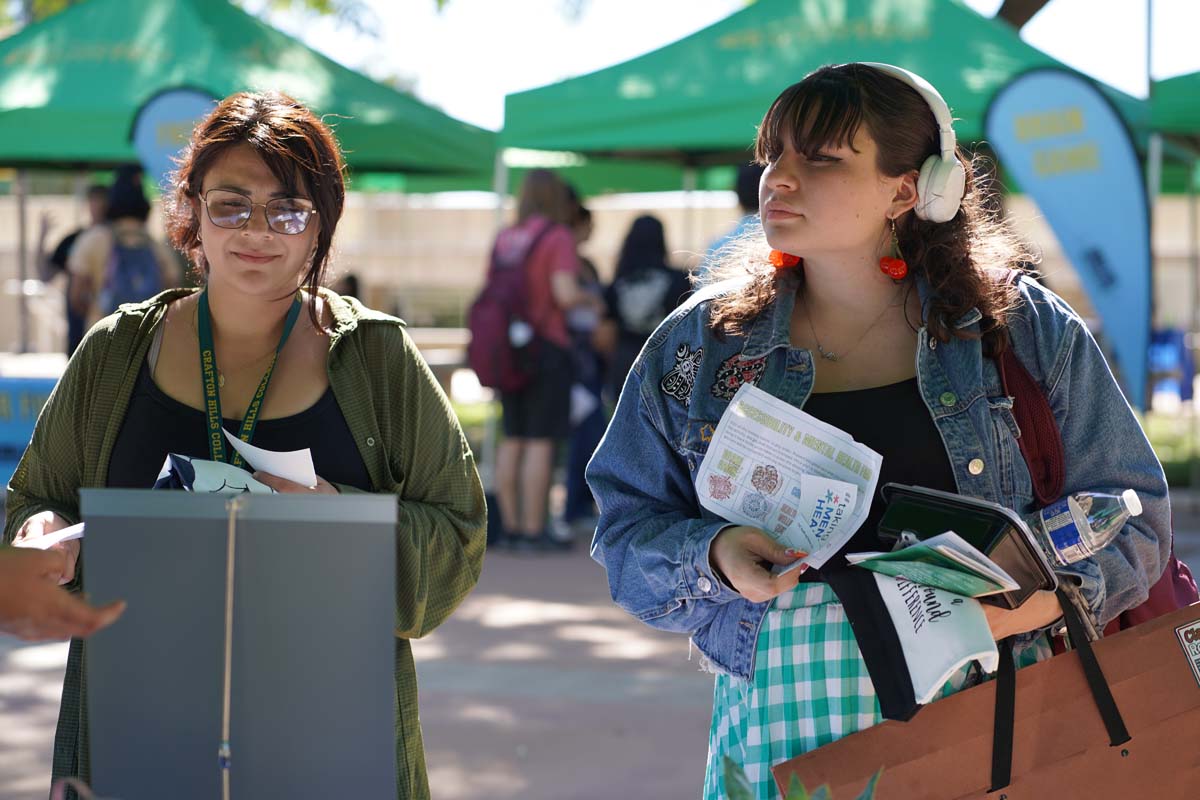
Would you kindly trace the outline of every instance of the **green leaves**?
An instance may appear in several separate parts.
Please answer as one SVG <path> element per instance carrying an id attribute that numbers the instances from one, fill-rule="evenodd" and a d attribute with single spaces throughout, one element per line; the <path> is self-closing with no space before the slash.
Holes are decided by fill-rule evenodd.
<path id="1" fill-rule="evenodd" d="M 722 759 L 725 789 L 729 800 L 754 800 L 754 795 L 750 783 L 741 767 L 726 754 Z"/>
<path id="2" fill-rule="evenodd" d="M 754 792 L 741 766 L 727 755 L 722 757 L 722 766 L 726 795 L 731 800 L 753 800 Z M 784 800 L 833 800 L 832 793 L 828 785 L 823 785 L 810 794 L 797 775 L 792 773 Z M 882 767 L 873 775 L 857 800 L 875 800 L 876 785 L 883 771 Z"/>
<path id="3" fill-rule="evenodd" d="M 879 770 L 872 776 L 864 790 L 859 796 L 857 800 L 874 800 L 876 787 L 878 781 L 883 771 L 882 765 Z"/>

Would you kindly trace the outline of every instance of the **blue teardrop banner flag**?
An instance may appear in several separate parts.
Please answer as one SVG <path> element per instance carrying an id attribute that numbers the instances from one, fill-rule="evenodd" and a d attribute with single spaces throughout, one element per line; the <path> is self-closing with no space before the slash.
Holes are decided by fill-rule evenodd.
<path id="1" fill-rule="evenodd" d="M 987 112 L 985 133 L 1005 169 L 1038 205 L 1076 271 L 1102 323 L 1101 335 L 1114 358 L 1114 365 L 1126 397 L 1134 408 L 1145 409 L 1147 397 L 1147 365 L 1151 318 L 1151 250 L 1146 186 L 1136 150 L 1124 122 L 1096 85 L 1079 74 L 1059 69 L 1039 69 L 1022 74 L 996 93 Z"/>
<path id="2" fill-rule="evenodd" d="M 194 126 L 214 109 L 215 103 L 213 96 L 205 91 L 187 87 L 180 87 L 157 93 L 140 108 L 135 118 L 130 137 L 146 175 L 152 178 L 158 187 L 163 187 L 169 173 L 175 169 L 173 158 L 177 156 L 190 139 Z"/>

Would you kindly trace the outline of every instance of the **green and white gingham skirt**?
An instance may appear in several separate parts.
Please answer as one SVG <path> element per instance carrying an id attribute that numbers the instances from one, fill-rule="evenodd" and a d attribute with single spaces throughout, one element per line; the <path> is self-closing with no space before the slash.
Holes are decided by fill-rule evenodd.
<path id="1" fill-rule="evenodd" d="M 758 800 L 777 800 L 780 796 L 769 769 L 774 765 L 882 721 L 877 696 L 842 606 L 827 583 L 800 583 L 795 589 L 776 598 L 765 616 L 756 645 L 755 667 L 752 681 L 721 674 L 716 677 L 704 795 L 707 800 L 724 800 L 726 796 L 722 763 L 726 754 L 742 766 Z M 1052 655 L 1049 642 L 1043 637 L 1014 654 L 1018 669 Z M 948 680 L 938 697 L 946 697 L 964 687 L 971 669 L 969 664 Z"/>

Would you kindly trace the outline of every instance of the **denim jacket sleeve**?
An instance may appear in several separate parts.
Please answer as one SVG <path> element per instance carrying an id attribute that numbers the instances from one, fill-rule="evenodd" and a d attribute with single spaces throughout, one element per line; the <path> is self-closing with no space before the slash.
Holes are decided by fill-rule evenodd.
<path id="1" fill-rule="evenodd" d="M 1132 487 L 1142 500 L 1143 514 L 1130 520 L 1113 542 L 1092 557 L 1058 569 L 1061 575 L 1073 576 L 1100 625 L 1146 600 L 1150 587 L 1163 572 L 1170 552 L 1171 528 L 1168 490 L 1162 467 L 1133 412 L 1119 388 L 1097 344 L 1081 319 L 1055 295 L 1025 282 L 1030 297 L 1025 306 L 1032 327 L 1047 395 L 1061 432 L 1065 457 L 1065 494 L 1086 490 L 1115 493 Z M 1046 347 L 1047 342 L 1058 342 L 1054 348 Z"/>
<path id="2" fill-rule="evenodd" d="M 663 395 L 657 391 L 659 348 L 666 337 L 655 335 L 628 376 L 609 429 L 586 471 L 601 513 L 590 555 L 605 567 L 613 600 L 629 613 L 654 627 L 671 631 L 693 633 L 709 625 L 725 605 L 742 598 L 715 577 L 709 561 L 709 549 L 714 538 L 728 523 L 718 519 L 704 519 L 698 506 L 688 467 L 670 437 Z"/>

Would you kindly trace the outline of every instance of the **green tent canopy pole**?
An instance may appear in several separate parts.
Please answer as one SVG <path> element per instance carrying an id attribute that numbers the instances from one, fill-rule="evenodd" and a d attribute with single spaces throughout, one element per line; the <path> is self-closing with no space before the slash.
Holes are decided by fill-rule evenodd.
<path id="1" fill-rule="evenodd" d="M 19 353 L 29 353 L 29 313 L 25 288 L 28 277 L 27 195 L 28 177 L 25 169 L 19 169 L 16 173 L 14 187 L 16 198 L 17 226 L 17 249 L 18 271 L 17 291 L 18 301 Z"/>
<path id="2" fill-rule="evenodd" d="M 696 220 L 695 193 L 697 185 L 697 168 L 691 164 L 686 164 L 683 170 L 682 177 L 682 188 L 684 197 L 683 243 L 686 248 L 692 248 L 694 244 L 693 238 L 696 230 Z"/>

